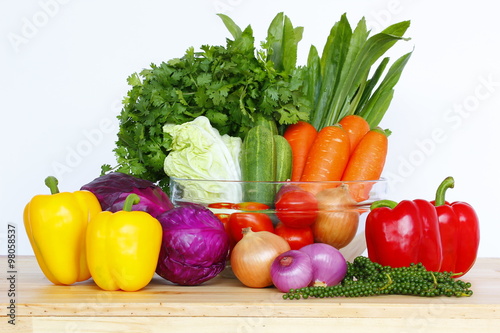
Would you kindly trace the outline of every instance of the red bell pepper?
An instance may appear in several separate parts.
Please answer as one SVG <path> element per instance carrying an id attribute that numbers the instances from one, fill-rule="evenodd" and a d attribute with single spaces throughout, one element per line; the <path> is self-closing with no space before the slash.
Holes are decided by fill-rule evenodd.
<path id="1" fill-rule="evenodd" d="M 447 177 L 438 188 L 435 201 L 431 201 L 436 207 L 439 222 L 441 239 L 443 251 L 443 260 L 440 271 L 454 272 L 456 277 L 460 277 L 471 269 L 476 259 L 480 240 L 479 223 L 477 215 L 472 206 L 467 203 L 458 201 L 451 203 L 445 201 L 445 193 L 447 189 L 454 187 L 454 179 L 451 177 Z"/>
<path id="2" fill-rule="evenodd" d="M 457 202 L 449 203 L 444 200 L 446 190 L 455 186 L 453 177 L 448 177 L 440 185 L 436 193 L 436 199 L 430 202 L 419 199 L 411 201 L 405 200 L 398 203 L 388 200 L 381 200 L 373 203 L 370 212 L 367 217 L 365 231 L 368 255 L 371 260 L 387 266 L 398 267 L 407 266 L 412 263 L 421 263 L 430 271 L 452 272 L 454 277 L 459 277 L 468 272 L 475 262 L 479 245 L 479 221 L 474 209 L 468 204 L 464 202 Z"/>
<path id="3" fill-rule="evenodd" d="M 413 201 L 405 200 L 398 203 L 388 200 L 375 201 L 372 205 L 366 221 L 365 232 L 368 253 L 368 257 L 373 261 L 385 266 L 398 267 L 408 266 L 412 263 L 421 263 L 429 270 L 436 271 L 440 270 L 442 259 L 442 251 L 437 214 L 433 205 L 428 201 L 418 199 Z"/>

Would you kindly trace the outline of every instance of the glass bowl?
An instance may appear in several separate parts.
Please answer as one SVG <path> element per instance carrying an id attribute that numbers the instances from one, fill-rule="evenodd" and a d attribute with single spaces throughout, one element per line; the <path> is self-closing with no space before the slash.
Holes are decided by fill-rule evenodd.
<path id="1" fill-rule="evenodd" d="M 177 206 L 187 203 L 195 203 L 207 207 L 216 214 L 232 214 L 253 209 L 241 203 L 256 202 L 266 206 L 259 205 L 258 212 L 268 214 L 275 225 L 281 220 L 277 217 L 283 212 L 276 208 L 275 203 L 285 192 L 295 190 L 306 191 L 313 195 L 317 203 L 317 217 L 312 226 L 316 242 L 327 243 L 339 249 L 347 260 L 351 261 L 357 256 L 362 255 L 366 248 L 364 229 L 366 218 L 371 204 L 375 201 L 384 199 L 387 191 L 387 181 L 383 179 L 371 181 L 342 181 L 320 182 L 275 182 L 185 179 L 170 177 L 170 197 L 173 204 Z M 291 209 L 284 212 L 298 218 L 305 212 Z"/>

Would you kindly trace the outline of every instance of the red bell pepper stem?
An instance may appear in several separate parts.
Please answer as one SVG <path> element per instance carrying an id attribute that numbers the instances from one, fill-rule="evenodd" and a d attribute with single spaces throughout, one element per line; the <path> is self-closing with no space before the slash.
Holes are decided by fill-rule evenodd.
<path id="1" fill-rule="evenodd" d="M 381 207 L 387 207 L 393 209 L 399 204 L 395 201 L 383 199 L 385 200 L 379 200 L 372 203 L 370 207 L 370 210 Z"/>
<path id="2" fill-rule="evenodd" d="M 58 179 L 53 176 L 48 176 L 45 180 L 45 185 L 50 189 L 51 193 L 51 194 L 55 194 L 59 193 L 58 184 Z"/>
<path id="3" fill-rule="evenodd" d="M 129 212 L 132 210 L 132 206 L 135 204 L 138 204 L 140 201 L 140 199 L 138 195 L 134 193 L 130 193 L 125 200 L 124 205 L 122 210 L 125 211 Z"/>
<path id="4" fill-rule="evenodd" d="M 453 188 L 454 186 L 454 180 L 452 176 L 445 178 L 441 184 L 439 186 L 436 192 L 436 196 L 434 205 L 437 207 L 437 206 L 441 206 L 445 204 L 445 193 L 448 188 Z"/>
<path id="5" fill-rule="evenodd" d="M 451 203 L 445 201 L 445 193 L 447 189 L 454 187 L 454 181 L 452 177 L 447 177 L 438 188 L 434 202 L 431 202 L 435 207 L 438 217 L 441 241 L 443 253 L 443 259 L 440 271 L 454 272 L 453 277 L 459 277 L 469 271 L 475 261 L 479 244 L 479 222 L 476 214 L 473 208 L 467 203 L 458 201 Z"/>

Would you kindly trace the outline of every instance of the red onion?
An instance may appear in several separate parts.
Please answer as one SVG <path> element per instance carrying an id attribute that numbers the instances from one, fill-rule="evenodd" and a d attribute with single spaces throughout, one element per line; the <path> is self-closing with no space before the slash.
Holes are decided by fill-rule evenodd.
<path id="1" fill-rule="evenodd" d="M 300 190 L 304 190 L 300 186 L 291 184 L 285 184 L 281 186 L 277 193 L 275 197 L 275 202 L 277 202 L 284 193 L 291 191 Z"/>
<path id="2" fill-rule="evenodd" d="M 312 262 L 313 270 L 313 279 L 310 285 L 319 286 L 321 285 L 328 286 L 338 285 L 344 277 L 347 271 L 347 262 L 339 250 L 332 246 L 324 243 L 315 243 L 302 247 L 299 251 L 308 254 Z"/>
<path id="3" fill-rule="evenodd" d="M 292 289 L 307 287 L 311 282 L 313 278 L 313 268 L 311 259 L 308 254 L 305 253 L 298 250 L 290 250 L 283 253 L 276 257 L 271 265 L 271 275 L 273 283 L 281 292 L 288 292 Z"/>

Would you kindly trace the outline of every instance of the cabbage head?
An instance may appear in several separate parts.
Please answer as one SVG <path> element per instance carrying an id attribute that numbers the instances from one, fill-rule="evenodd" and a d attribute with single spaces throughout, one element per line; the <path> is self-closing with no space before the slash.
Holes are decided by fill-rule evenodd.
<path id="1" fill-rule="evenodd" d="M 162 130 L 172 137 L 171 149 L 164 162 L 164 170 L 169 177 L 183 186 L 183 200 L 199 203 L 206 203 L 226 201 L 231 202 L 240 202 L 242 194 L 241 184 L 236 181 L 241 181 L 241 173 L 239 159 L 242 141 L 240 137 L 232 137 L 226 134 L 221 136 L 217 129 L 212 127 L 209 120 L 204 116 L 199 116 L 192 121 L 181 124 L 165 124 Z"/>

